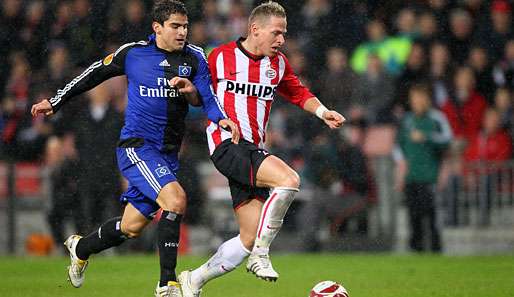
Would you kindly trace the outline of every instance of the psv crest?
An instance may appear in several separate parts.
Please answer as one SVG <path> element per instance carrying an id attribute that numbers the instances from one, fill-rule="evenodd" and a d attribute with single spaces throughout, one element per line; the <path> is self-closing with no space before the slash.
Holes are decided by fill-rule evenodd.
<path id="1" fill-rule="evenodd" d="M 274 79 L 277 75 L 277 72 L 273 69 L 271 67 L 267 69 L 265 73 L 266 77 L 270 79 Z"/>

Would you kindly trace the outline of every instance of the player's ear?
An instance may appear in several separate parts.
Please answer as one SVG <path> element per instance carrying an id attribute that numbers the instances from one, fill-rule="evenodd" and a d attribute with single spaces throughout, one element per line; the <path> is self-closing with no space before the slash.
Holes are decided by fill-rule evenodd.
<path id="1" fill-rule="evenodd" d="M 258 35 L 259 27 L 257 23 L 255 22 L 254 22 L 249 25 L 249 35 L 253 35 L 257 36 Z"/>
<path id="2" fill-rule="evenodd" d="M 162 29 L 162 25 L 159 23 L 154 21 L 153 23 L 152 21 L 152 27 L 155 33 L 157 34 L 161 34 Z"/>

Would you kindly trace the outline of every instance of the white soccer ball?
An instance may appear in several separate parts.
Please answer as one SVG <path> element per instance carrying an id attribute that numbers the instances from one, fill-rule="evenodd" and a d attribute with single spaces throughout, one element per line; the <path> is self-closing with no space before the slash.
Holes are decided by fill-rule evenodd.
<path id="1" fill-rule="evenodd" d="M 314 286 L 311 290 L 309 297 L 349 297 L 349 295 L 346 289 L 340 284 L 336 282 L 332 281 L 322 281 Z"/>

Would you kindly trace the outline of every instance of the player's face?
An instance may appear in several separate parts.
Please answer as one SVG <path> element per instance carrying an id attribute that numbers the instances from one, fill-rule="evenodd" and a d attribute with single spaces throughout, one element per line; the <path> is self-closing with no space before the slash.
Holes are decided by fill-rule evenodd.
<path id="1" fill-rule="evenodd" d="M 184 46 L 186 41 L 188 30 L 188 16 L 181 14 L 171 14 L 168 20 L 165 21 L 163 25 L 156 22 L 155 21 L 153 27 L 155 32 L 158 45 L 162 46 L 166 50 L 170 51 L 181 50 Z"/>
<path id="2" fill-rule="evenodd" d="M 260 51 L 262 55 L 269 56 L 271 57 L 276 55 L 285 42 L 285 35 L 287 31 L 287 23 L 286 18 L 281 17 L 271 16 L 271 17 L 259 25 L 255 35 L 258 46 Z"/>

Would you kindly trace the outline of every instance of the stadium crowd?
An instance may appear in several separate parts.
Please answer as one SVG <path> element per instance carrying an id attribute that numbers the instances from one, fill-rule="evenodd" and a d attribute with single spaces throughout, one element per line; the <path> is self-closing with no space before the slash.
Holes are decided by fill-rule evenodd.
<path id="1" fill-rule="evenodd" d="M 506 0 L 416 1 L 289 0 L 280 2 L 288 11 L 288 38 L 284 49 L 293 68 L 302 80 L 324 103 L 345 115 L 348 121 L 341 133 L 327 130 L 317 118 L 307 115 L 278 99 L 274 103 L 267 140 L 269 150 L 288 161 L 302 175 L 304 184 L 309 184 L 323 192 L 329 201 L 344 196 L 341 208 L 351 209 L 357 220 L 357 232 L 366 232 L 365 207 L 376 200 L 368 151 L 365 144 L 366 134 L 374 127 L 403 128 L 413 104 L 411 88 L 428 89 L 429 105 L 442 113 L 452 130 L 447 149 L 430 151 L 449 161 L 442 166 L 447 177 L 463 175 L 462 163 L 476 160 L 491 162 L 511 160 L 514 135 L 513 97 L 514 85 L 514 40 L 513 3 Z M 61 220 L 67 215 L 61 210 L 74 211 L 79 234 L 84 232 L 107 217 L 100 209 L 114 209 L 104 197 L 111 197 L 114 206 L 121 186 L 115 168 L 114 150 L 122 122 L 126 99 L 124 78 L 112 79 L 67 106 L 57 115 L 48 119 L 30 117 L 29 108 L 33 103 L 51 96 L 86 68 L 89 62 L 103 58 L 124 43 L 146 39 L 151 30 L 148 14 L 151 0 L 106 1 L 98 0 L 3 0 L 0 10 L 0 158 L 40 163 L 50 170 L 53 181 L 53 199 L 62 205 L 49 215 L 56 240 L 62 241 Z M 243 35 L 246 30 L 247 16 L 256 1 L 247 0 L 185 1 L 190 13 L 189 41 L 208 50 Z M 189 131 L 182 158 L 189 160 L 184 167 L 184 187 L 193 201 L 199 205 L 204 197 L 194 185 L 197 181 L 194 165 L 208 159 L 203 116 L 200 110 L 194 108 L 190 114 Z M 74 210 L 79 197 L 90 197 L 86 206 Z M 345 218 L 335 218 L 337 231 L 347 226 Z M 341 180 L 343 186 L 334 191 L 333 184 Z M 426 178 L 407 174 L 413 180 Z M 413 174 L 423 175 L 427 172 L 420 170 Z M 198 211 L 197 207 L 189 207 L 191 212 Z M 198 216 L 188 215 L 191 222 Z M 412 249 L 420 248 L 411 242 Z M 398 190 L 404 187 L 398 182 Z"/>

